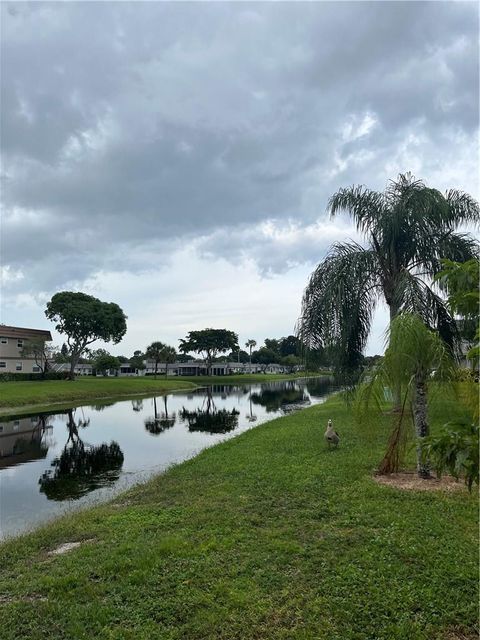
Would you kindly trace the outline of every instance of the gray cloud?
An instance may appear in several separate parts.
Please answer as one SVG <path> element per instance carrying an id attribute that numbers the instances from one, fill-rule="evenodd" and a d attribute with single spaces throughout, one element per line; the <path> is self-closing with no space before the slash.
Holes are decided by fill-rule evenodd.
<path id="1" fill-rule="evenodd" d="M 307 230 L 323 216 L 328 196 L 340 186 L 360 181 L 381 189 L 393 171 L 414 169 L 440 187 L 454 186 L 476 192 L 476 166 L 470 152 L 478 122 L 478 7 L 473 3 L 388 2 L 382 3 L 21 3 L 2 4 L 2 130 L 3 188 L 2 261 L 25 276 L 15 282 L 15 290 L 52 290 L 72 282 L 78 283 L 102 269 L 140 271 L 153 261 L 168 262 L 168 254 L 183 243 L 195 243 L 201 255 L 223 256 L 233 260 L 255 260 L 263 273 L 286 271 L 293 264 L 318 260 L 328 247 Z M 266 219 L 281 230 L 292 221 L 301 229 L 289 245 L 257 232 Z M 442 168 L 446 157 L 458 173 Z M 447 181 L 458 177 L 462 182 L 450 185 Z"/>

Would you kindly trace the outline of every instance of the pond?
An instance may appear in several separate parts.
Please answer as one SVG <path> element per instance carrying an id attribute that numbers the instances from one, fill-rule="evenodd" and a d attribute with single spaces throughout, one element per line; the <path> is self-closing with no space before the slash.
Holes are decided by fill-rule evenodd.
<path id="1" fill-rule="evenodd" d="M 279 416 L 322 402 L 337 389 L 329 378 L 312 378 L 293 381 L 282 381 L 259 384 L 231 385 L 221 384 L 169 395 L 118 401 L 100 401 L 96 404 L 53 412 L 0 418 L 0 537 L 10 536 L 30 529 L 44 521 L 70 510 L 107 500 L 117 493 L 162 471 L 171 465 L 192 457 L 205 448 Z"/>

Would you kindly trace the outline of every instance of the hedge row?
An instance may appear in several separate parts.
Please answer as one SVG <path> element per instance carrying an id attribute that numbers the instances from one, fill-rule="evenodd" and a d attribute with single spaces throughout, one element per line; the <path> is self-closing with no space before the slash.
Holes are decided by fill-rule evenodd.
<path id="1" fill-rule="evenodd" d="M 0 382 L 36 381 L 51 380 L 63 380 L 68 378 L 68 373 L 64 372 L 47 372 L 46 374 L 38 373 L 14 373 L 10 372 L 8 373 L 0 373 Z"/>

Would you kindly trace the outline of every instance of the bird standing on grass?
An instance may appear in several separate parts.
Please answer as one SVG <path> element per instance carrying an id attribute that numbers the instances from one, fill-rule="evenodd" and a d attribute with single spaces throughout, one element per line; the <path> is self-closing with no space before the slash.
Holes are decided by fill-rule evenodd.
<path id="1" fill-rule="evenodd" d="M 340 439 L 338 433 L 334 430 L 332 421 L 333 420 L 329 419 L 327 424 L 327 428 L 325 432 L 324 436 L 330 447 L 332 443 L 336 448 L 338 446 Z"/>

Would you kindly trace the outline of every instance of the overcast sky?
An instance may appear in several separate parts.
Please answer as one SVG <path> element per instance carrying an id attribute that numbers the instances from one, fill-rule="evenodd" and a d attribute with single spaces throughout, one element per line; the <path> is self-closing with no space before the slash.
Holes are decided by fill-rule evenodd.
<path id="1" fill-rule="evenodd" d="M 347 219 L 329 220 L 325 212 L 328 197 L 340 187 L 360 183 L 379 190 L 399 172 L 411 171 L 441 190 L 454 186 L 479 198 L 478 166 L 478 6 L 477 2 L 209 3 L 1 3 L 2 292 L 1 323 L 38 328 L 53 328 L 44 316 L 45 304 L 57 290 L 80 290 L 121 305 L 128 317 L 128 334 L 112 352 L 128 355 L 156 339 L 175 345 L 189 330 L 221 326 L 238 332 L 241 341 L 292 334 L 308 276 L 333 242 L 356 236 Z M 368 352 L 382 352 L 386 313 L 379 310 Z"/>

